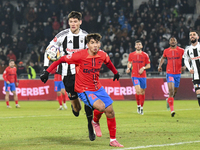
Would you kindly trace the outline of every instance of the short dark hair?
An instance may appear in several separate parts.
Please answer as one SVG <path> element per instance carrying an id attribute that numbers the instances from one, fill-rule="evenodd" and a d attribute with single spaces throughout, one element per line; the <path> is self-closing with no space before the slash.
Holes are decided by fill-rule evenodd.
<path id="1" fill-rule="evenodd" d="M 197 30 L 192 30 L 188 33 L 190 34 L 192 32 L 196 32 L 197 36 L 198 34 Z"/>
<path id="2" fill-rule="evenodd" d="M 68 19 L 73 18 L 77 18 L 78 20 L 82 20 L 82 14 L 80 12 L 76 11 L 73 11 L 69 13 L 68 18 Z"/>
<path id="3" fill-rule="evenodd" d="M 9 63 L 13 61 L 14 62 L 15 62 L 12 58 L 11 60 L 10 58 Z"/>
<path id="4" fill-rule="evenodd" d="M 135 44 L 138 43 L 142 43 L 141 40 L 137 40 L 136 39 Z"/>
<path id="5" fill-rule="evenodd" d="M 90 33 L 92 34 L 88 34 L 86 37 L 87 44 L 88 43 L 89 43 L 90 40 L 93 39 L 96 41 L 100 41 L 102 37 L 99 33 Z"/>

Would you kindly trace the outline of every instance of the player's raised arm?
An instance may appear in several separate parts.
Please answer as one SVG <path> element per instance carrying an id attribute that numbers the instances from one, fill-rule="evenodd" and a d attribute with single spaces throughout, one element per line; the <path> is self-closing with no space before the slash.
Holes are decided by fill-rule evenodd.
<path id="1" fill-rule="evenodd" d="M 46 83 L 47 82 L 49 73 L 60 64 L 63 63 L 74 64 L 78 64 L 80 60 L 81 55 L 77 52 L 78 53 L 76 53 L 69 55 L 62 56 L 60 59 L 52 63 L 45 72 L 40 75 L 40 80 L 41 78 L 42 82 Z"/>

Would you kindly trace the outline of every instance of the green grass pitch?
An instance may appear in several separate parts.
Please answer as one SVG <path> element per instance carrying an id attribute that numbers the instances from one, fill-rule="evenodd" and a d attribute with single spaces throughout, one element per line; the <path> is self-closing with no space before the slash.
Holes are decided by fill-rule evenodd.
<path id="1" fill-rule="evenodd" d="M 14 108 L 15 105 L 13 101 L 9 102 L 13 109 L 7 109 L 4 101 L 0 101 L 0 150 L 101 150 L 118 149 L 123 150 L 130 149 L 167 150 L 200 150 L 200 112 L 197 100 L 175 100 L 174 105 L 176 113 L 175 117 L 171 118 L 170 111 L 166 110 L 166 101 L 145 101 L 144 110 L 144 115 L 137 114 L 136 109 L 136 101 L 114 101 L 113 105 L 115 112 L 117 127 L 117 140 L 124 145 L 124 148 L 115 148 L 109 146 L 109 136 L 106 119 L 104 113 L 100 121 L 100 124 L 102 132 L 102 137 L 97 137 L 95 141 L 89 141 L 88 134 L 87 123 L 83 107 L 79 117 L 73 116 L 69 100 L 67 103 L 68 109 L 60 111 L 56 110 L 59 106 L 57 101 L 19 101 L 21 108 Z"/>

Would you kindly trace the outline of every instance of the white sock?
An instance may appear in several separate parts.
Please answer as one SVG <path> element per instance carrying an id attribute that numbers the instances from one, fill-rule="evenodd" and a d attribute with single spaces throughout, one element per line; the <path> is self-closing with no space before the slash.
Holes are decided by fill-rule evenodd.
<path id="1" fill-rule="evenodd" d="M 62 108 L 62 105 L 60 105 L 60 108 Z"/>
<path id="2" fill-rule="evenodd" d="M 112 142 L 116 140 L 117 139 L 110 139 L 110 142 Z"/>
<path id="3" fill-rule="evenodd" d="M 140 108 L 143 109 L 143 107 Z"/>
<path id="4" fill-rule="evenodd" d="M 137 107 L 141 107 L 141 105 L 137 105 Z"/>

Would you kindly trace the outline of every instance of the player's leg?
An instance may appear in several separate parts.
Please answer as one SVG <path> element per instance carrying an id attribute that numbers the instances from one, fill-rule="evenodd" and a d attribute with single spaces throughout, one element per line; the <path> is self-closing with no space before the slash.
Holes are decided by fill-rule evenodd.
<path id="1" fill-rule="evenodd" d="M 20 108 L 20 105 L 18 103 L 18 97 L 16 93 L 16 90 L 15 83 L 11 83 L 10 85 L 10 89 L 13 94 L 13 96 L 16 106 L 16 108 Z"/>
<path id="2" fill-rule="evenodd" d="M 96 130 L 95 131 L 97 130 L 96 135 L 99 137 L 103 136 L 102 135 L 100 127 L 99 121 L 101 117 L 104 112 L 100 112 L 99 110 L 95 109 L 94 110 L 94 116 L 92 121 L 92 125 L 95 126 Z"/>
<path id="3" fill-rule="evenodd" d="M 62 97 L 61 92 L 60 81 L 54 81 L 54 91 L 56 92 L 58 100 L 58 102 L 60 106 L 58 109 L 59 110 L 63 110 L 62 103 Z M 61 80 L 61 82 L 62 82 L 62 81 Z"/>
<path id="4" fill-rule="evenodd" d="M 63 104 L 64 108 L 67 109 L 66 101 L 65 88 L 62 88 L 61 86 L 61 91 Z M 62 81 L 63 87 L 64 85 Z"/>
<path id="5" fill-rule="evenodd" d="M 56 110 L 63 110 L 62 103 L 62 96 L 61 91 L 57 91 L 57 93 L 56 91 L 58 100 L 60 107 Z"/>
<path id="6" fill-rule="evenodd" d="M 200 105 L 200 80 L 193 80 L 193 82 L 195 90 L 197 96 L 199 107 Z"/>
<path id="7" fill-rule="evenodd" d="M 143 115 L 144 114 L 143 107 L 145 99 L 145 90 L 147 86 L 146 82 L 146 78 L 139 78 L 140 89 L 140 93 L 141 93 L 139 98 L 140 100 L 140 106 L 141 104 L 140 110 L 140 114 Z"/>
<path id="8" fill-rule="evenodd" d="M 77 117 L 79 116 L 79 112 L 81 109 L 81 104 L 77 94 L 74 90 L 75 80 L 75 75 L 70 75 L 68 76 L 64 76 L 63 82 L 65 87 L 65 89 L 71 102 L 71 106 L 73 114 Z"/>
<path id="9" fill-rule="evenodd" d="M 142 94 L 139 92 L 141 92 L 140 88 L 140 84 L 138 78 L 134 77 L 132 77 L 132 81 L 135 88 L 136 92 L 135 96 L 137 104 L 137 111 L 139 115 L 140 113 L 140 106 L 141 108 L 140 100 L 140 96 L 138 95 Z"/>
<path id="10" fill-rule="evenodd" d="M 174 118 L 175 113 L 174 108 L 174 96 L 173 98 L 174 92 L 174 83 L 172 82 L 168 82 L 169 95 L 168 100 L 167 99 L 170 109 L 172 118 L 173 116 Z"/>
<path id="11" fill-rule="evenodd" d="M 18 103 L 18 97 L 16 93 L 16 91 L 12 91 L 14 100 L 16 105 L 16 108 L 20 108 L 20 105 Z"/>
<path id="12" fill-rule="evenodd" d="M 94 108 L 98 107 L 100 105 L 106 108 L 103 109 L 104 108 L 100 108 L 103 110 L 100 110 L 98 111 L 105 112 L 107 118 L 107 122 L 108 128 L 110 135 L 110 146 L 119 147 L 123 147 L 123 145 L 119 144 L 117 140 L 116 139 L 116 124 L 115 115 L 112 105 L 113 101 L 110 97 L 106 92 L 104 88 L 103 87 L 98 90 L 99 91 L 94 92 L 95 96 L 100 99 L 96 101 L 95 101 L 93 105 Z M 96 127 L 95 130 L 96 132 Z"/>
<path id="13" fill-rule="evenodd" d="M 12 108 L 9 104 L 9 91 L 6 91 L 5 99 L 7 107 L 8 108 Z"/>
<path id="14" fill-rule="evenodd" d="M 174 98 L 178 90 L 180 82 L 181 74 L 175 74 L 174 77 L 174 91 L 173 96 Z"/>
<path id="15" fill-rule="evenodd" d="M 92 141 L 94 141 L 96 137 L 94 133 L 93 126 L 92 125 L 93 113 L 93 109 L 88 106 L 85 104 L 84 107 L 85 110 L 88 123 L 89 140 L 90 139 Z"/>
<path id="16" fill-rule="evenodd" d="M 198 101 L 199 107 L 200 105 L 200 89 L 199 89 L 195 91 L 197 92 L 196 93 Z"/>
<path id="17" fill-rule="evenodd" d="M 108 145 L 115 147 L 125 147 L 119 143 L 116 139 L 116 122 L 115 115 L 112 105 L 113 104 L 109 105 L 110 106 L 106 107 L 105 112 L 107 119 L 107 123 L 110 136 L 110 144 Z"/>
<path id="18" fill-rule="evenodd" d="M 9 97 L 10 85 L 5 82 L 7 81 L 4 81 L 5 91 L 6 92 L 5 99 L 7 107 L 7 108 L 11 108 L 11 106 L 9 104 Z"/>

